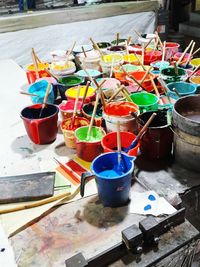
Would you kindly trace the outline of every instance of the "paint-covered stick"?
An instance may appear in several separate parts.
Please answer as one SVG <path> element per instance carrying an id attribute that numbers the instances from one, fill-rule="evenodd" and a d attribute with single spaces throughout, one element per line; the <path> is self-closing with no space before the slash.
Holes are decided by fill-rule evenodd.
<path id="1" fill-rule="evenodd" d="M 132 102 L 132 100 L 126 90 L 125 91 L 123 86 L 122 93 L 126 99 L 130 102 Z"/>
<path id="2" fill-rule="evenodd" d="M 87 134 L 87 138 L 85 139 L 89 139 L 91 132 L 94 120 L 96 114 L 97 108 L 99 101 L 100 94 L 98 93 L 96 97 L 95 105 L 94 106 L 93 111 L 90 122 Z"/>
<path id="3" fill-rule="evenodd" d="M 147 69 L 145 74 L 141 80 L 140 79 L 140 84 L 142 84 L 145 80 L 147 77 L 147 76 L 152 69 L 152 67 L 151 67 Z M 139 87 L 135 90 L 138 91 L 140 87 L 141 86 L 137 86 Z"/>
<path id="4" fill-rule="evenodd" d="M 107 103 L 110 103 L 120 92 L 123 88 L 123 85 L 119 87 L 114 93 L 107 101 Z"/>
<path id="5" fill-rule="evenodd" d="M 87 81 L 84 94 L 82 99 L 82 103 L 81 107 L 83 107 L 85 99 L 87 95 L 88 90 L 91 83 L 90 81 Z"/>
<path id="6" fill-rule="evenodd" d="M 130 35 L 127 39 L 127 45 L 130 45 L 132 37 Z"/>
<path id="7" fill-rule="evenodd" d="M 87 57 L 87 55 L 83 46 L 81 46 L 82 51 L 85 57 Z"/>
<path id="8" fill-rule="evenodd" d="M 75 41 L 72 46 L 66 53 L 66 59 L 65 61 L 66 65 L 69 59 L 69 57 L 73 51 L 74 48 L 76 44 L 76 41 Z"/>
<path id="9" fill-rule="evenodd" d="M 59 80 L 59 78 L 47 69 L 46 68 L 44 69 L 47 74 L 48 74 L 57 81 Z"/>
<path id="10" fill-rule="evenodd" d="M 193 54 L 194 47 L 196 43 L 194 41 L 193 43 L 190 51 L 186 62 L 185 64 L 186 68 L 189 63 L 192 57 L 192 52 Z"/>
<path id="11" fill-rule="evenodd" d="M 143 43 L 142 46 L 142 52 L 141 65 L 144 65 L 144 60 L 145 48 Z"/>
<path id="12" fill-rule="evenodd" d="M 37 62 L 40 63 L 42 62 L 36 54 L 34 48 L 32 48 L 32 51 Z"/>
<path id="13" fill-rule="evenodd" d="M 168 95 L 169 88 L 168 87 L 164 80 L 160 77 L 157 78 L 161 85 L 164 90 L 164 91 L 169 103 L 171 103 L 170 97 Z"/>
<path id="14" fill-rule="evenodd" d="M 177 65 L 179 65 L 187 52 L 192 44 L 193 42 L 193 40 L 191 40 L 191 41 L 184 51 L 181 56 L 177 62 Z"/>
<path id="15" fill-rule="evenodd" d="M 151 123 L 157 114 L 155 113 L 153 113 L 145 124 L 140 131 L 137 136 L 137 138 L 142 136 L 142 135 L 146 130 L 147 128 Z"/>
<path id="16" fill-rule="evenodd" d="M 94 80 L 88 72 L 86 68 L 82 65 L 81 67 L 82 69 L 86 74 L 89 80 L 98 87 L 98 84 L 95 79 Z"/>
<path id="17" fill-rule="evenodd" d="M 165 58 L 166 45 L 166 41 L 164 41 L 163 46 L 162 56 L 162 60 L 161 61 L 163 62 Z"/>
<path id="18" fill-rule="evenodd" d="M 29 96 L 33 96 L 40 97 L 36 94 L 30 93 L 22 91 L 21 91 L 18 93 Z"/>
<path id="19" fill-rule="evenodd" d="M 114 57 L 112 57 L 111 66 L 110 71 L 110 75 L 109 75 L 111 79 L 113 73 L 113 69 L 114 61 Z"/>
<path id="20" fill-rule="evenodd" d="M 43 110 L 46 106 L 47 101 L 51 86 L 51 83 L 48 83 L 47 87 L 43 101 L 43 103 L 40 111 L 39 118 L 41 117 Z"/>
<path id="21" fill-rule="evenodd" d="M 103 52 L 101 50 L 97 44 L 98 43 L 94 42 L 94 41 L 91 37 L 90 40 L 92 43 L 95 49 L 99 52 L 102 59 L 103 61 L 104 56 Z"/>
<path id="22" fill-rule="evenodd" d="M 121 122 L 117 121 L 117 144 L 118 158 L 118 167 L 120 167 L 121 163 L 121 159 L 122 161 L 121 156 L 121 143 L 120 128 L 120 123 Z"/>
<path id="23" fill-rule="evenodd" d="M 79 84 L 77 91 L 77 93 L 74 106 L 73 115 L 72 114 L 71 128 L 73 128 L 75 120 L 75 117 L 77 112 L 78 104 L 80 93 L 80 86 Z"/>
<path id="24" fill-rule="evenodd" d="M 106 103 L 105 101 L 104 94 L 101 87 L 99 87 L 99 94 L 100 92 L 102 106 L 105 107 Z"/>
<path id="25" fill-rule="evenodd" d="M 116 34 L 116 45 L 120 44 L 119 43 L 119 35 L 120 35 L 118 31 Z"/>
<path id="26" fill-rule="evenodd" d="M 31 51 L 32 59 L 33 63 L 36 76 L 37 79 L 41 78 L 39 76 L 38 67 L 34 52 L 33 51 L 34 51 L 32 47 L 32 52 Z"/>
<path id="27" fill-rule="evenodd" d="M 154 38 L 151 38 L 147 44 L 145 44 L 144 48 L 146 49 L 150 43 L 151 43 Z"/>
<path id="28" fill-rule="evenodd" d="M 139 38 L 141 38 L 141 34 L 135 29 L 133 29 L 133 30 Z"/>
<path id="29" fill-rule="evenodd" d="M 200 68 L 200 64 L 197 66 L 196 67 L 188 77 L 187 80 Z"/>
<path id="30" fill-rule="evenodd" d="M 146 69 L 144 65 L 139 58 L 135 52 L 134 54 L 137 60 L 142 67 L 145 72 L 146 70 Z"/>

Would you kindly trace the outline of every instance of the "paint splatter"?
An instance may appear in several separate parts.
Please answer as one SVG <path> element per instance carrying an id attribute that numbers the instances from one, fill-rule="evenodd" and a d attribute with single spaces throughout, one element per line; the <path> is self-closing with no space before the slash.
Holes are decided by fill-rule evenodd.
<path id="1" fill-rule="evenodd" d="M 151 209 L 152 208 L 150 204 L 149 204 L 145 206 L 144 209 L 146 211 Z"/>
<path id="2" fill-rule="evenodd" d="M 150 201 L 155 201 L 156 199 L 154 195 L 149 195 L 148 198 Z"/>

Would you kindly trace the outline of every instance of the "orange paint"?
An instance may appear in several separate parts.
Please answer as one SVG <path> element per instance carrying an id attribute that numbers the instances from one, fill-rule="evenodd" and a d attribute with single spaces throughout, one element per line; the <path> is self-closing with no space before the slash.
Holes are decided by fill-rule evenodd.
<path id="1" fill-rule="evenodd" d="M 113 102 L 108 104 L 107 104 L 104 110 L 104 111 L 107 115 L 122 116 L 126 116 L 130 114 L 130 112 L 134 112 L 134 113 L 138 111 L 138 106 L 133 103 L 127 102 Z"/>

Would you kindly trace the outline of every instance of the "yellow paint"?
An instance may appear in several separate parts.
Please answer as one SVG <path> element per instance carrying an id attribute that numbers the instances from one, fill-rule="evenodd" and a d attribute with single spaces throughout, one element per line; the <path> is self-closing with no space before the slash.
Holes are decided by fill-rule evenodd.
<path id="1" fill-rule="evenodd" d="M 49 67 L 49 64 L 47 63 L 39 63 L 38 66 L 38 71 L 43 70 L 44 70 L 44 69 Z M 28 66 L 27 69 L 29 71 L 35 71 L 34 65 L 32 64 Z"/>
<path id="2" fill-rule="evenodd" d="M 200 76 L 193 76 L 190 78 L 190 82 L 197 84 L 200 84 Z"/>
<path id="3" fill-rule="evenodd" d="M 115 62 L 113 63 L 123 61 L 123 56 L 119 54 L 111 54 L 103 56 L 103 61 L 108 63 Z"/>
<path id="4" fill-rule="evenodd" d="M 129 62 L 137 62 L 137 59 L 135 55 L 133 54 L 125 54 L 127 55 L 123 55 L 123 57 L 124 61 Z M 142 56 L 138 56 L 139 60 L 141 57 Z"/>
<path id="5" fill-rule="evenodd" d="M 191 60 L 190 63 L 192 65 L 195 67 L 197 67 L 200 63 L 200 58 L 195 58 Z"/>
<path id="6" fill-rule="evenodd" d="M 76 87 L 72 87 L 67 90 L 66 95 L 67 96 L 68 96 L 72 98 L 76 98 L 76 97 L 78 90 L 78 86 Z M 94 94 L 95 90 L 93 87 L 89 87 L 88 89 L 87 96 L 88 97 L 92 96 Z M 79 95 L 81 99 L 83 97 L 85 92 L 86 86 L 81 86 L 80 89 L 80 95 Z"/>
<path id="7" fill-rule="evenodd" d="M 62 61 L 58 62 L 53 62 L 50 66 L 51 69 L 59 71 L 70 69 L 75 67 L 75 64 L 71 61 L 66 61 L 68 62 Z"/>

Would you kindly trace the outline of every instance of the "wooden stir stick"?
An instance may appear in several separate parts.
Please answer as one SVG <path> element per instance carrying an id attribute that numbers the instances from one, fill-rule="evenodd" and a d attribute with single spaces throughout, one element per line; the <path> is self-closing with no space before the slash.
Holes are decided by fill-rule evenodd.
<path id="1" fill-rule="evenodd" d="M 85 50 L 83 46 L 81 46 L 82 51 L 85 57 L 86 59 L 87 57 L 87 55 Z"/>
<path id="2" fill-rule="evenodd" d="M 65 63 L 66 65 L 69 59 L 69 57 L 73 51 L 74 48 L 76 44 L 76 41 L 75 41 L 70 49 L 68 51 L 67 50 Z"/>
<path id="3" fill-rule="evenodd" d="M 166 49 L 166 41 L 164 41 L 163 45 L 162 58 L 161 62 L 164 62 Z"/>
<path id="4" fill-rule="evenodd" d="M 92 43 L 95 49 L 99 51 L 97 52 L 99 52 L 102 59 L 103 61 L 104 55 L 102 51 L 99 47 L 95 41 L 94 43 L 94 41 L 91 37 L 90 40 Z"/>
<path id="5" fill-rule="evenodd" d="M 29 93 L 24 91 L 21 91 L 18 93 L 29 96 L 34 96 L 38 97 L 38 95 L 33 93 Z"/>
<path id="6" fill-rule="evenodd" d="M 33 64 L 34 66 L 36 76 L 36 80 L 37 79 L 41 78 L 39 76 L 38 67 L 34 52 L 33 51 L 34 51 L 32 47 L 32 51 L 33 52 L 31 52 Z"/>
<path id="7" fill-rule="evenodd" d="M 107 103 L 110 103 L 120 92 L 123 88 L 123 85 L 121 85 L 113 94 L 107 101 Z"/>
<path id="8" fill-rule="evenodd" d="M 119 35 L 120 35 L 118 31 L 116 34 L 116 45 L 120 44 L 119 43 Z"/>
<path id="9" fill-rule="evenodd" d="M 74 107 L 72 118 L 71 124 L 71 128 L 73 128 L 75 122 L 76 112 L 77 114 L 78 102 L 80 94 L 80 86 L 79 84 L 76 97 Z"/>
<path id="10" fill-rule="evenodd" d="M 93 111 L 90 122 L 87 134 L 86 140 L 88 140 L 90 136 L 93 124 L 97 109 L 99 101 L 100 93 L 98 93 L 96 97 L 95 105 L 94 106 Z"/>
<path id="11" fill-rule="evenodd" d="M 185 64 L 185 67 L 187 67 L 187 64 L 188 66 L 190 59 L 191 61 L 193 51 L 194 49 L 194 47 L 196 43 L 194 41 L 191 48 L 191 49 L 189 53 L 188 58 Z"/>
<path id="12" fill-rule="evenodd" d="M 179 65 L 183 59 L 185 55 L 189 49 L 193 42 L 193 40 L 191 40 L 191 41 L 184 51 L 181 56 L 177 62 L 177 65 Z"/>
<path id="13" fill-rule="evenodd" d="M 43 111 L 46 106 L 47 101 L 51 86 L 51 83 L 48 83 L 46 91 L 43 102 L 42 106 L 40 111 L 39 118 L 41 118 L 42 114 Z"/>
<path id="14" fill-rule="evenodd" d="M 90 81 L 87 81 L 85 91 L 83 96 L 82 101 L 81 107 L 83 107 L 85 99 L 87 95 L 88 90 L 91 83 Z"/>

